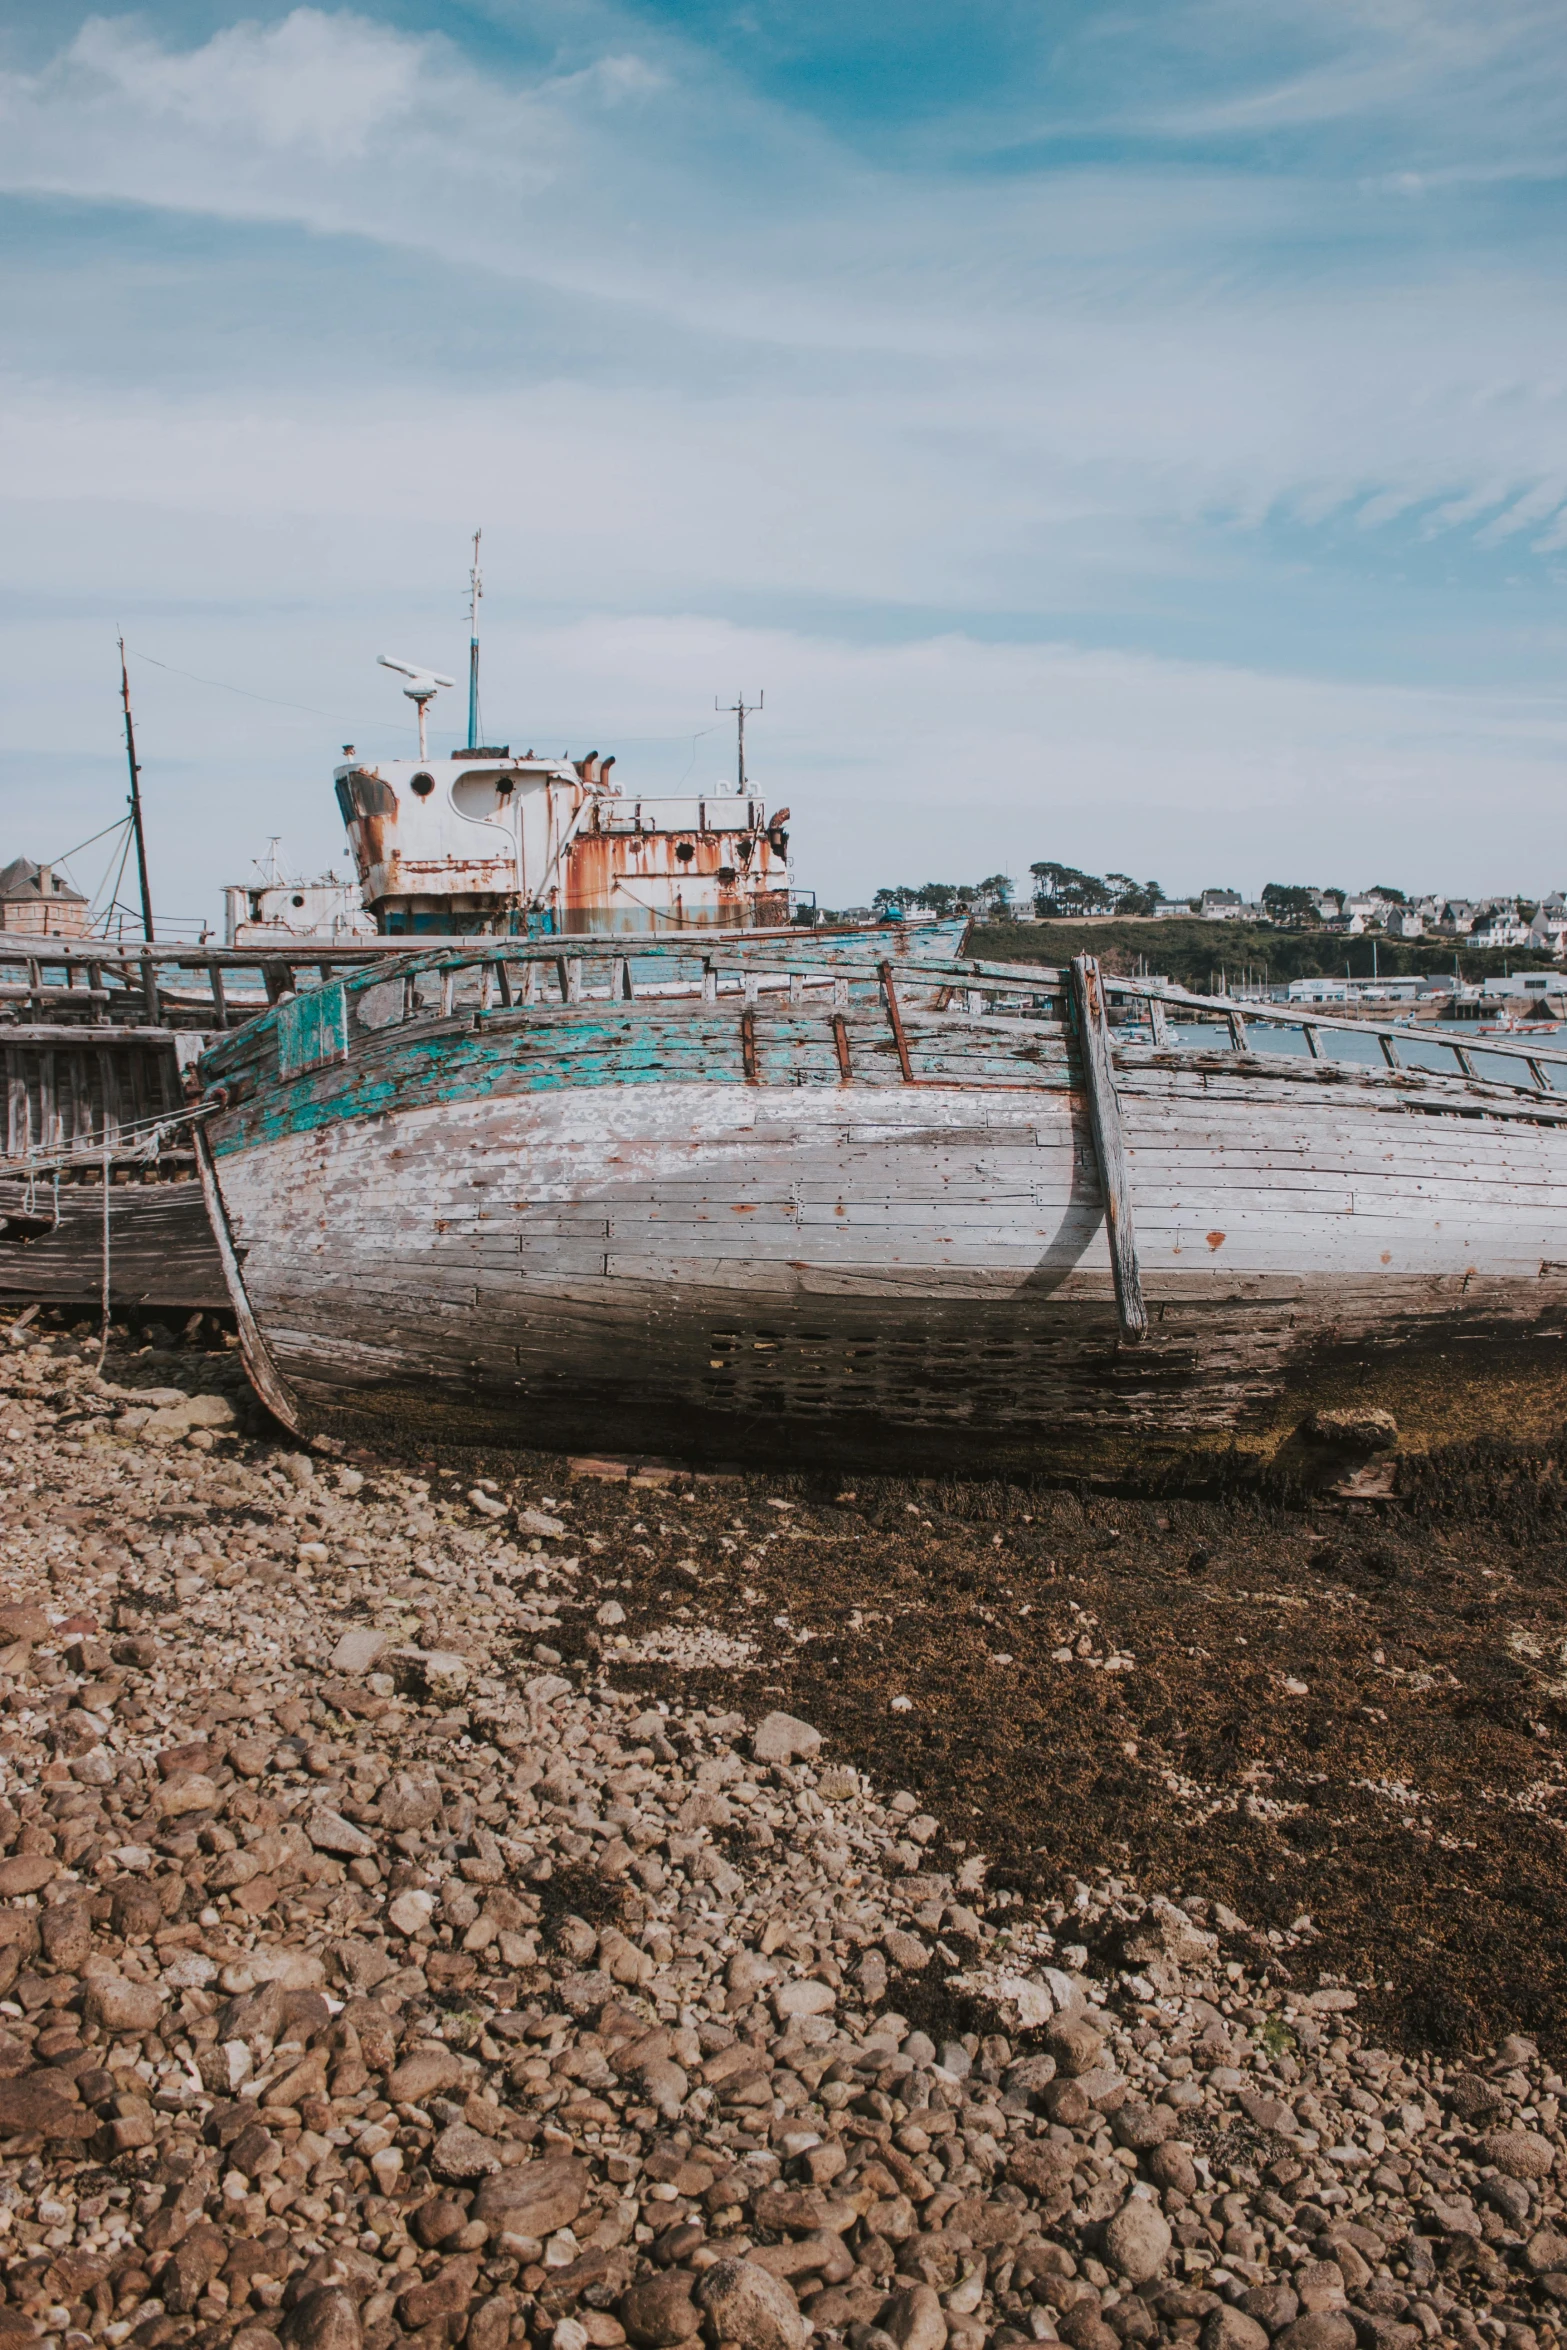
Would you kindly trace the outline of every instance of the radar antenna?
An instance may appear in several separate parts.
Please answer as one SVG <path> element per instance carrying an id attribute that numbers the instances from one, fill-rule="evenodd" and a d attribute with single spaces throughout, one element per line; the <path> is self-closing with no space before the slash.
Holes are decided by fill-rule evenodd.
<path id="1" fill-rule="evenodd" d="M 383 654 L 377 657 L 378 664 L 410 680 L 403 688 L 404 694 L 415 703 L 418 715 L 419 757 L 422 762 L 428 756 L 426 731 L 427 707 L 438 689 L 453 687 L 455 680 L 420 665 L 413 664 Z"/>

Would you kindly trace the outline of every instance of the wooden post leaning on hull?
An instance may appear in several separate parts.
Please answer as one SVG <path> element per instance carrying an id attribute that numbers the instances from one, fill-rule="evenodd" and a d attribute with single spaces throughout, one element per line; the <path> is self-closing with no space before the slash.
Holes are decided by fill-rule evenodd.
<path id="1" fill-rule="evenodd" d="M 1141 1289 L 1129 1176 L 1119 1102 L 1115 1084 L 1100 967 L 1093 956 L 1077 956 L 1071 963 L 1071 983 L 1112 1263 L 1119 1327 L 1124 1340 L 1140 1340 L 1147 1331 L 1147 1316 Z"/>
<path id="2" fill-rule="evenodd" d="M 199 1117 L 193 1123 L 193 1140 L 210 1226 L 236 1320 L 242 1364 L 256 1392 L 280 1423 L 296 1436 L 302 1434 L 297 1402 L 274 1364 L 253 1313 L 244 1285 L 204 1123 Z"/>

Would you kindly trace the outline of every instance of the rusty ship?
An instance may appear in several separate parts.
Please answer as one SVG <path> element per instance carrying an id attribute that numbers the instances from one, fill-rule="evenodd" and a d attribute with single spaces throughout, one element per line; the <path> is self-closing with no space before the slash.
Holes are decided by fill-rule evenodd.
<path id="1" fill-rule="evenodd" d="M 87 934 L 85 902 L 61 886 L 26 934 L 0 938 L 0 1043 L 6 1078 L 5 1136 L 0 1156 L 0 1297 L 190 1310 L 228 1302 L 183 1115 L 196 1056 L 267 1007 L 423 943 L 483 936 L 779 931 L 792 920 L 786 807 L 770 810 L 748 784 L 742 696 L 739 700 L 735 785 L 694 796 L 630 796 L 617 787 L 614 757 L 545 758 L 477 744 L 477 643 L 469 690 L 469 746 L 434 760 L 427 755 L 427 705 L 441 682 L 436 673 L 393 661 L 418 712 L 419 758 L 367 763 L 347 745 L 332 778 L 357 881 L 286 882 L 272 857 L 257 883 L 226 889 L 225 945 L 156 943 L 144 855 L 141 859 L 143 939 L 111 942 Z M 138 765 L 122 659 L 132 818 L 139 839 Z M 60 924 L 66 901 L 81 917 L 68 932 Z"/>

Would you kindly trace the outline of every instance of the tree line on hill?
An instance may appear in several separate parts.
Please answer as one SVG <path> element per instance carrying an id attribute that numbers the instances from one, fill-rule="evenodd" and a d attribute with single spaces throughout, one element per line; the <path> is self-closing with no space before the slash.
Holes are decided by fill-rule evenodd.
<path id="1" fill-rule="evenodd" d="M 1096 876 L 1052 859 L 1030 865 L 1032 910 L 1037 918 L 1146 916 L 1169 904 L 1198 906 L 1202 892 L 1190 899 L 1169 899 L 1156 879 L 1141 881 L 1119 871 Z M 972 884 L 940 882 L 882 887 L 875 892 L 872 906 L 879 916 L 901 917 L 920 912 L 938 918 L 967 913 L 981 920 L 1004 920 L 1016 914 L 1016 883 L 1006 874 L 994 874 Z M 1272 920 L 1294 927 L 1317 922 L 1323 899 L 1335 899 L 1341 908 L 1347 894 L 1344 890 L 1268 883 L 1260 900 Z M 1405 903 L 1404 892 L 1386 887 L 1378 893 L 1393 903 Z"/>

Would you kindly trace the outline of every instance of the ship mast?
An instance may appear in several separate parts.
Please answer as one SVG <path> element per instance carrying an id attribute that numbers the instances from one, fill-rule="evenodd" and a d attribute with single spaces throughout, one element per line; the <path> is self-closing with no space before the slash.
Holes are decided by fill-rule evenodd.
<path id="1" fill-rule="evenodd" d="M 124 641 L 122 635 L 118 638 L 122 675 L 122 701 L 130 783 L 129 804 L 136 851 L 145 941 L 151 943 L 155 940 L 139 781 L 140 770 L 136 752 Z"/>
<path id="2" fill-rule="evenodd" d="M 473 535 L 473 561 L 470 574 L 470 654 L 468 736 L 467 749 L 472 750 L 479 746 L 479 647 L 478 608 L 482 593 L 482 579 L 479 564 L 481 530 L 476 529 Z"/>
<path id="3" fill-rule="evenodd" d="M 747 789 L 747 779 L 745 749 L 745 718 L 762 710 L 765 705 L 765 692 L 761 692 L 755 705 L 746 705 L 741 694 L 734 705 L 720 705 L 715 698 L 715 711 L 737 716 L 737 795 L 743 797 Z"/>

